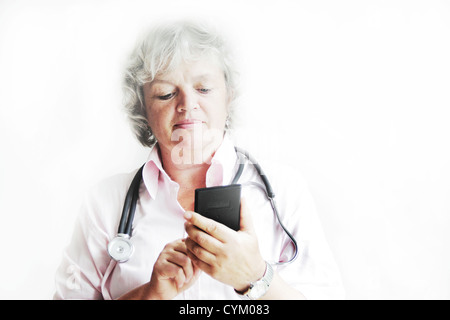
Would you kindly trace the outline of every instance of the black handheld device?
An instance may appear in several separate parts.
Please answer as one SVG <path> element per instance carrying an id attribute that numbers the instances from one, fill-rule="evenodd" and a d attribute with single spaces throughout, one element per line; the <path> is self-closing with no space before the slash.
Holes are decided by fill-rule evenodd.
<path id="1" fill-rule="evenodd" d="M 214 220 L 225 225 L 230 228 L 236 231 L 240 230 L 240 209 L 241 189 L 241 185 L 237 184 L 232 185 L 195 189 L 195 207 L 194 211 L 206 217 Z"/>

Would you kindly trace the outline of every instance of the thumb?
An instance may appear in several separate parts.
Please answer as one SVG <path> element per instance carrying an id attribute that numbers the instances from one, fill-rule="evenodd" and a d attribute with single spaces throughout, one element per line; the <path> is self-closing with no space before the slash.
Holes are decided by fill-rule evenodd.
<path id="1" fill-rule="evenodd" d="M 251 213 L 247 205 L 245 198 L 241 198 L 240 215 L 240 231 L 246 232 L 253 233 L 254 229 L 252 220 Z"/>

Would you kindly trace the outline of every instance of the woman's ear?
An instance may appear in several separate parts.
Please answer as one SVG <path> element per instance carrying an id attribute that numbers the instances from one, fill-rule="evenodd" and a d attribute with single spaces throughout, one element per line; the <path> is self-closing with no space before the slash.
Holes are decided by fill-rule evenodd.
<path id="1" fill-rule="evenodd" d="M 228 115 L 225 122 L 225 129 L 230 129 L 230 124 L 231 126 L 230 122 L 230 119 Z"/>

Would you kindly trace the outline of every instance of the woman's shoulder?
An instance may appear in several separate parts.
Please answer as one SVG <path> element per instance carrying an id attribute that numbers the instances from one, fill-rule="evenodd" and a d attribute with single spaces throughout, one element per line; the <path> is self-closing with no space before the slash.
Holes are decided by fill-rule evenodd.
<path id="1" fill-rule="evenodd" d="M 132 180 L 137 170 L 137 169 L 130 172 L 123 173 L 119 173 L 105 177 L 100 180 L 93 185 L 88 191 L 88 196 L 93 197 L 97 199 L 105 199 L 109 198 L 114 199 L 121 198 L 122 195 L 125 195 Z"/>
<path id="2" fill-rule="evenodd" d="M 265 161 L 262 159 L 260 163 L 261 167 L 265 174 L 270 184 L 275 195 L 275 199 L 281 213 L 284 216 L 298 215 L 297 219 L 307 215 L 314 214 L 315 210 L 315 205 L 309 185 L 301 169 L 297 167 L 284 163 L 269 161 Z"/>
<path id="3" fill-rule="evenodd" d="M 82 216 L 93 222 L 95 221 L 99 223 L 105 219 L 110 220 L 120 216 L 128 188 L 135 174 L 138 169 L 137 169 L 130 172 L 111 175 L 100 180 L 90 187 L 85 193 L 83 204 Z"/>
<path id="4" fill-rule="evenodd" d="M 263 171 L 271 185 L 274 190 L 274 194 L 281 193 L 294 193 L 298 194 L 302 192 L 308 192 L 308 183 L 303 173 L 300 168 L 281 162 L 282 163 L 269 160 L 262 159 L 259 163 Z"/>

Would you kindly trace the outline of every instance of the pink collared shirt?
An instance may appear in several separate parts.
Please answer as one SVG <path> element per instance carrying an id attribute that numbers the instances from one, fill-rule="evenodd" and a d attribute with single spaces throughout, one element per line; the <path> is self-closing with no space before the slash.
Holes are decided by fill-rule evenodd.
<path id="1" fill-rule="evenodd" d="M 177 201 L 177 194 L 180 186 L 170 178 L 163 169 L 156 146 L 151 151 L 142 173 L 143 177 L 136 209 L 131 240 L 135 248 L 133 256 L 126 263 L 119 263 L 111 259 L 107 251 L 108 244 L 116 235 L 126 193 L 135 172 L 117 175 L 101 182 L 87 194 L 76 224 L 71 243 L 66 249 L 56 275 L 56 286 L 55 299 L 116 299 L 133 289 L 149 281 L 152 273 L 153 266 L 165 245 L 175 240 L 187 237 L 184 227 L 184 210 Z M 270 166 L 262 166 L 274 189 L 281 219 L 286 227 L 296 239 L 299 247 L 299 257 L 291 264 L 275 267 L 280 276 L 288 283 L 299 291 L 308 299 L 343 299 L 343 289 L 338 270 L 323 234 L 312 198 L 303 179 L 290 169 L 286 170 L 279 166 L 273 170 Z M 263 185 L 256 171 L 251 164 L 246 166 L 238 183 L 243 185 L 242 194 L 245 198 L 251 212 L 262 256 L 268 262 L 288 261 L 293 253 L 293 249 L 290 241 L 279 225 L 262 188 L 258 187 Z M 237 157 L 231 140 L 226 136 L 222 144 L 215 154 L 206 175 L 206 187 L 229 184 L 237 170 Z M 217 281 L 203 272 L 192 287 L 177 296 L 176 299 L 239 299 L 233 288 Z"/>

